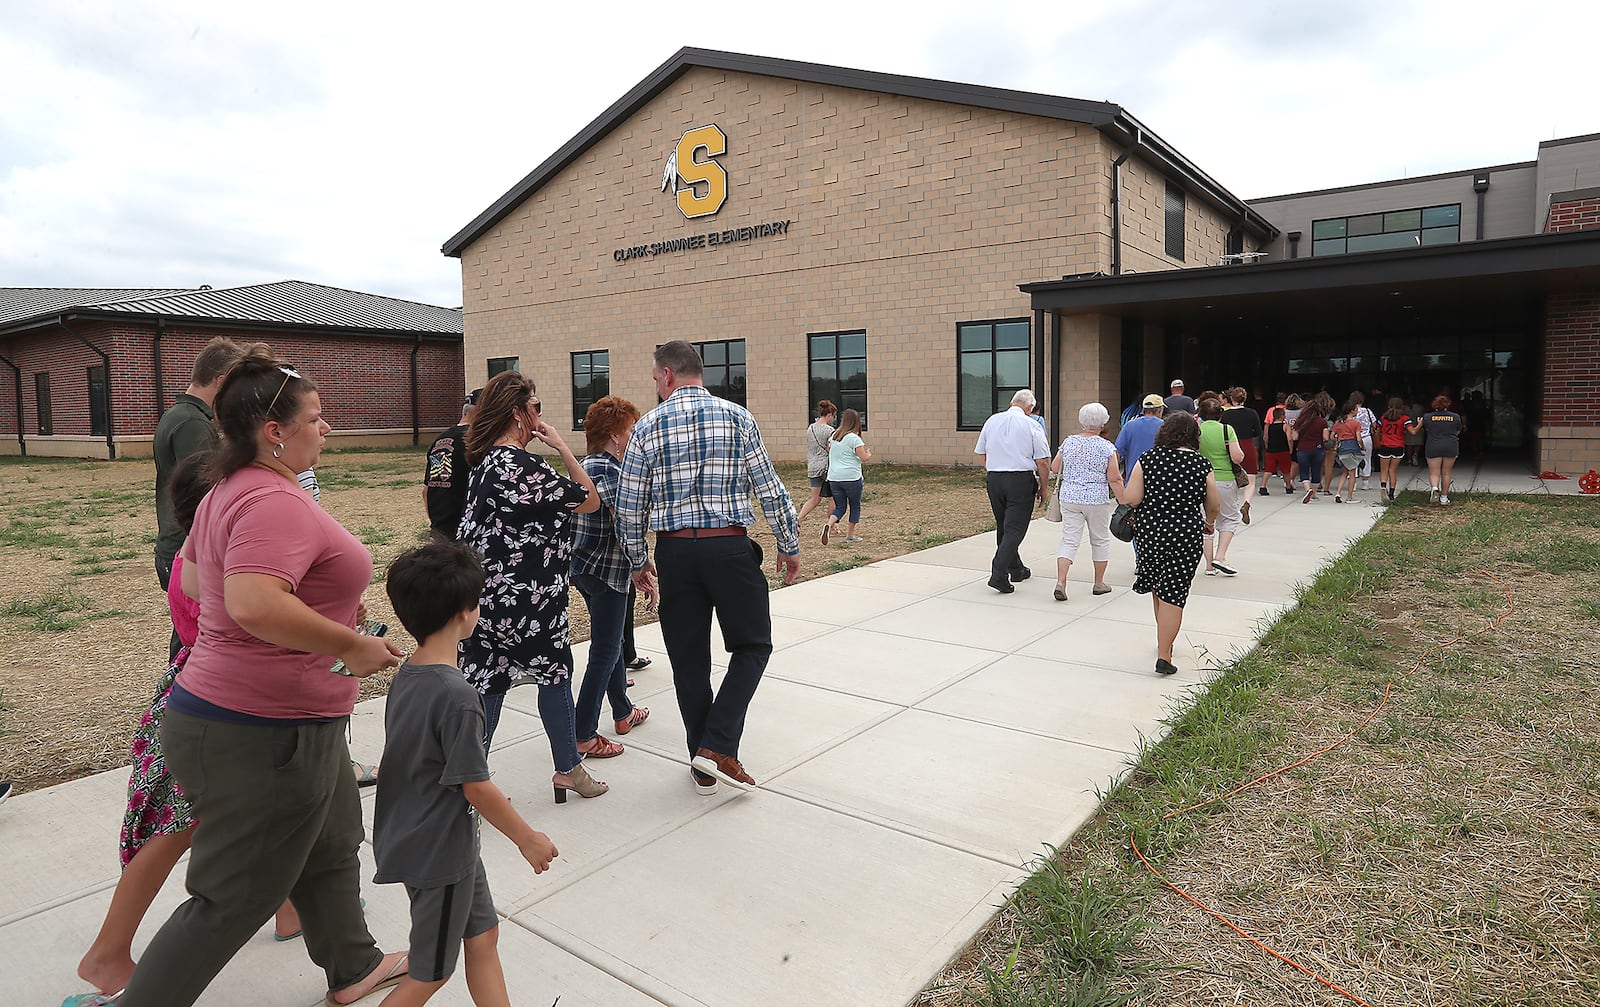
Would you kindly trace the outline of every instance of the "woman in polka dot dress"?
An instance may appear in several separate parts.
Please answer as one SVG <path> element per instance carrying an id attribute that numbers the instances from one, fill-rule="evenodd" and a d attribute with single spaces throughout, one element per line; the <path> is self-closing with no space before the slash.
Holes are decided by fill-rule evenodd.
<path id="1" fill-rule="evenodd" d="M 1183 610 L 1202 554 L 1202 534 L 1212 534 L 1219 511 L 1219 495 L 1210 461 L 1199 452 L 1199 424 L 1193 416 L 1179 411 L 1164 422 L 1151 449 L 1143 454 L 1131 473 L 1122 501 L 1137 507 L 1135 592 L 1152 594 L 1158 646 L 1155 673 L 1169 676 L 1178 670 L 1172 660 L 1174 643 L 1181 627 Z"/>

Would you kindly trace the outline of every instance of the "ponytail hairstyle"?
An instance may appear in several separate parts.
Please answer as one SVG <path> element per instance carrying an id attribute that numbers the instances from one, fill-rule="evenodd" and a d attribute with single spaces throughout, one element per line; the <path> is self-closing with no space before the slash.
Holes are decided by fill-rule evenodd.
<path id="1" fill-rule="evenodd" d="M 852 408 L 845 408 L 838 418 L 838 425 L 830 439 L 834 441 L 842 441 L 845 436 L 853 433 L 859 436 L 862 428 L 858 411 Z"/>
<path id="2" fill-rule="evenodd" d="M 215 467 L 212 450 L 205 450 L 187 456 L 177 463 L 169 480 L 167 491 L 172 506 L 174 520 L 187 537 L 190 532 L 195 514 L 202 500 L 215 484 Z"/>
<path id="3" fill-rule="evenodd" d="M 1398 396 L 1393 396 L 1388 401 L 1388 408 L 1383 418 L 1390 422 L 1395 422 L 1400 420 L 1404 414 L 1405 406 L 1404 400 Z"/>
<path id="4" fill-rule="evenodd" d="M 478 466 L 494 443 L 518 423 L 521 415 L 526 413 L 535 390 L 533 382 L 519 372 L 507 370 L 495 375 L 482 390 L 476 410 L 471 418 L 466 436 L 467 457 L 469 468 Z"/>
<path id="5" fill-rule="evenodd" d="M 276 356 L 268 344 L 256 343 L 244 347 L 242 356 L 225 374 L 214 401 L 214 421 L 223 438 L 212 459 L 214 481 L 219 482 L 254 462 L 260 450 L 257 441 L 262 425 L 270 419 L 286 425 L 299 413 L 308 393 L 316 391 L 316 384 Z"/>

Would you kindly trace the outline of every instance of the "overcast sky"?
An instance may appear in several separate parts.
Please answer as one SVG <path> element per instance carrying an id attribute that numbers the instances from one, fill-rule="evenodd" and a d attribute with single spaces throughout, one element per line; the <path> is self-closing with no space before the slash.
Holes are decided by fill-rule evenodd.
<path id="1" fill-rule="evenodd" d="M 293 278 L 450 306 L 461 303 L 459 265 L 438 247 L 675 51 L 686 45 L 1117 102 L 1236 194 L 1245 198 L 1534 159 L 1539 141 L 1600 131 L 1593 57 L 1600 3 L 1555 1 L 1528 7 L 1476 0 L 1067 2 L 773 3 L 408 3 L 7 0 L 0 7 L 0 286 L 217 287 Z"/>

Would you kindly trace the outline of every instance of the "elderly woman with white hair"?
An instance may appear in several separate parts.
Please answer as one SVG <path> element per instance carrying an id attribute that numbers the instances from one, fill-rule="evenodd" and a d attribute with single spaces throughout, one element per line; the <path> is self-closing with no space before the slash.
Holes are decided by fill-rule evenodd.
<path id="1" fill-rule="evenodd" d="M 1068 601 L 1066 586 L 1068 574 L 1079 547 L 1083 530 L 1087 527 L 1095 573 L 1092 593 L 1098 596 L 1112 591 L 1105 581 L 1111 544 L 1110 521 L 1116 501 L 1122 495 L 1124 484 L 1113 443 L 1101 435 L 1110 417 L 1108 409 L 1099 402 L 1090 402 L 1079 410 L 1080 432 L 1064 439 L 1051 465 L 1051 472 L 1060 475 L 1059 494 L 1062 516 L 1062 532 L 1057 561 L 1057 578 L 1054 590 L 1055 600 Z"/>

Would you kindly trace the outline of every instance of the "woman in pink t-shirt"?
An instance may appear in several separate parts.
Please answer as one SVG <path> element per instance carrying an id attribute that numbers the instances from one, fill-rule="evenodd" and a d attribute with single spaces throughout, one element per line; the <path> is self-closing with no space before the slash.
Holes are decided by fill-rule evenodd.
<path id="1" fill-rule="evenodd" d="M 194 832 L 186 883 L 191 896 L 156 934 L 118 1002 L 124 1007 L 188 1007 L 236 952 L 292 893 L 310 957 L 324 969 L 331 1003 L 351 1003 L 404 977 L 406 955 L 381 953 L 366 927 L 359 899 L 362 820 L 345 734 L 361 677 L 397 664 L 402 653 L 389 642 L 355 631 L 356 613 L 373 569 L 367 549 L 300 489 L 295 474 L 316 465 L 327 431 L 315 385 L 256 343 L 224 378 L 213 407 L 223 441 L 215 457 L 216 485 L 197 510 L 182 574 L 183 590 L 200 601 L 197 639 L 170 695 L 160 738 L 169 769 L 205 825 Z M 342 659 L 352 677 L 329 674 L 334 658 Z"/>

